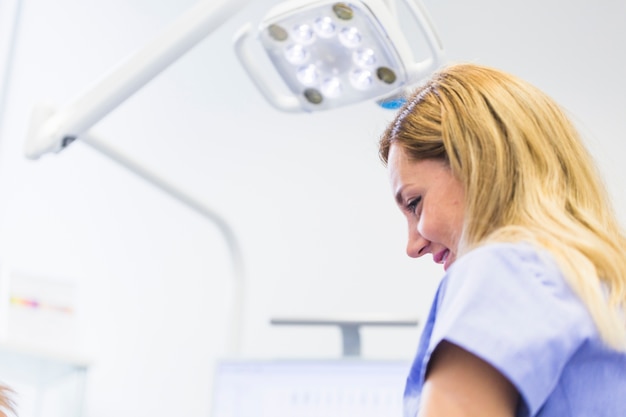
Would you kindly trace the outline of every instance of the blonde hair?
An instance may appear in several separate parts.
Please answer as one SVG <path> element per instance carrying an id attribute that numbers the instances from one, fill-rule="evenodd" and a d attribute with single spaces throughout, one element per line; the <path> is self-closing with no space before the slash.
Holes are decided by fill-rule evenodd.
<path id="1" fill-rule="evenodd" d="M 395 143 L 403 147 L 413 160 L 438 159 L 447 161 L 453 173 L 464 185 L 466 192 L 466 213 L 459 251 L 459 255 L 488 242 L 528 241 L 550 251 L 558 262 L 569 284 L 586 305 L 604 341 L 617 350 L 626 350 L 626 324 L 623 314 L 626 303 L 626 240 L 592 159 L 573 124 L 556 103 L 540 90 L 516 77 L 495 69 L 473 64 L 456 64 L 440 70 L 429 81 L 414 92 L 380 139 L 380 157 L 386 165 L 390 146 Z"/>

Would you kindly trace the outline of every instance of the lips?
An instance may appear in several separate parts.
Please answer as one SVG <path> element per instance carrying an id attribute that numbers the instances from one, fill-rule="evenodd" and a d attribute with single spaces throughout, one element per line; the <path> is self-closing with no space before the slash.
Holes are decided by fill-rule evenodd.
<path id="1" fill-rule="evenodd" d="M 449 249 L 445 249 L 433 255 L 433 261 L 439 264 L 442 264 L 445 272 L 454 261 L 455 257 L 452 254 Z"/>
<path id="2" fill-rule="evenodd" d="M 433 255 L 433 260 L 435 263 L 442 264 L 445 262 L 450 252 L 448 249 L 441 250 L 443 251 L 438 252 Z"/>

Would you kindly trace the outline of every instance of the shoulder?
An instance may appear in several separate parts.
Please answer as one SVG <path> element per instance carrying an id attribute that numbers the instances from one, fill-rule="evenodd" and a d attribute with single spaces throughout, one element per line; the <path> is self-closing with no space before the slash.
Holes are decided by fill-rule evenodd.
<path id="1" fill-rule="evenodd" d="M 518 268 L 522 267 L 530 272 L 533 271 L 547 270 L 546 272 L 560 274 L 559 269 L 552 255 L 547 251 L 525 242 L 517 242 L 515 243 L 493 243 L 485 244 L 474 249 L 459 258 L 455 264 L 449 269 L 452 271 L 469 267 L 479 267 L 483 264 L 505 269 Z"/>
<path id="2" fill-rule="evenodd" d="M 577 333 L 582 331 L 588 335 L 595 331 L 587 309 L 569 285 L 553 256 L 545 250 L 524 242 L 489 244 L 476 248 L 458 259 L 449 269 L 442 282 L 438 296 L 438 316 L 443 316 L 440 321 L 446 322 L 445 316 L 455 323 L 464 322 L 471 318 L 487 328 L 504 331 L 503 327 L 529 320 L 543 320 L 544 324 L 548 324 L 560 328 L 571 328 L 573 323 L 578 323 Z M 539 332 L 546 327 L 533 323 L 527 330 L 535 329 Z"/>
<path id="3" fill-rule="evenodd" d="M 570 288 L 557 263 L 549 252 L 526 243 L 501 243 L 485 245 L 468 252 L 450 267 L 441 285 L 437 300 L 437 312 L 429 342 L 428 353 L 432 353 L 442 340 L 446 340 L 487 362 L 513 383 L 529 408 L 534 411 L 543 403 L 559 379 L 561 370 L 583 343 L 596 335 L 595 327 L 584 305 Z"/>
<path id="4" fill-rule="evenodd" d="M 491 289 L 497 292 L 507 292 L 509 296 L 525 296 L 534 297 L 542 294 L 575 299 L 574 295 L 553 256 L 547 251 L 525 242 L 517 243 L 491 243 L 475 248 L 458 259 L 449 269 L 442 283 L 442 296 L 458 290 L 470 291 L 471 289 L 483 291 Z"/>

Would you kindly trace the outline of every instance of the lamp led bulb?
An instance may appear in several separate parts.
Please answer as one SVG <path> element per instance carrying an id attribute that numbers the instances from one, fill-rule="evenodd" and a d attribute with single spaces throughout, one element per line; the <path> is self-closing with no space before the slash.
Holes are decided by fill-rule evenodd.
<path id="1" fill-rule="evenodd" d="M 322 93 L 327 97 L 332 98 L 338 97 L 342 92 L 342 83 L 338 77 L 332 77 L 327 79 L 322 82 L 321 89 Z"/>
<path id="2" fill-rule="evenodd" d="M 358 29 L 354 27 L 348 27 L 341 30 L 339 34 L 339 38 L 341 42 L 345 47 L 350 48 L 354 48 L 360 45 L 362 40 L 362 36 Z"/>
<path id="3" fill-rule="evenodd" d="M 362 69 L 356 69 L 351 72 L 349 77 L 351 83 L 356 89 L 361 90 L 366 90 L 372 87 L 374 81 L 372 73 L 368 70 Z"/>
<path id="4" fill-rule="evenodd" d="M 308 45 L 314 42 L 316 37 L 315 38 L 315 33 L 313 29 L 310 25 L 306 24 L 300 24 L 293 28 L 292 37 L 298 42 L 303 44 Z"/>
<path id="5" fill-rule="evenodd" d="M 310 53 L 303 45 L 299 44 L 292 44 L 285 49 L 285 57 L 287 61 L 294 65 L 300 65 L 308 61 L 310 57 Z"/>
<path id="6" fill-rule="evenodd" d="M 297 77 L 300 82 L 305 86 L 313 86 L 317 84 L 319 80 L 319 71 L 315 65 L 310 64 L 300 68 L 297 72 Z"/>
<path id="7" fill-rule="evenodd" d="M 370 48 L 360 49 L 355 51 L 352 56 L 353 56 L 353 62 L 357 65 L 361 67 L 371 67 L 375 65 L 377 61 L 376 53 Z"/>
<path id="8" fill-rule="evenodd" d="M 328 16 L 317 18 L 314 24 L 314 29 L 317 35 L 323 38 L 329 38 L 335 35 L 336 31 L 336 26 L 332 19 Z"/>

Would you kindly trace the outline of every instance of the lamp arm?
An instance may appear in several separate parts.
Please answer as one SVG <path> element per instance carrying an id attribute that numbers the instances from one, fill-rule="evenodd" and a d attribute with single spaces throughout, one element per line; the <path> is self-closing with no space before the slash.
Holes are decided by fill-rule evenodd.
<path id="1" fill-rule="evenodd" d="M 25 153 L 28 158 L 35 159 L 48 152 L 57 152 L 61 150 L 92 126 L 203 39 L 251 0 L 200 0 L 197 4 L 184 13 L 160 35 L 142 49 L 102 78 L 98 83 L 68 104 L 54 112 L 48 112 L 47 117 L 42 120 L 41 113 L 33 119 L 25 144 Z"/>
<path id="2" fill-rule="evenodd" d="M 228 351 L 236 357 L 241 353 L 241 339 L 243 323 L 245 272 L 243 266 L 242 253 L 236 235 L 226 220 L 213 210 L 203 203 L 136 161 L 127 156 L 92 133 L 88 132 L 81 137 L 82 141 L 132 172 L 195 211 L 215 224 L 225 238 L 231 257 L 233 272 L 233 298 L 231 314 L 231 325 L 229 329 Z"/>

